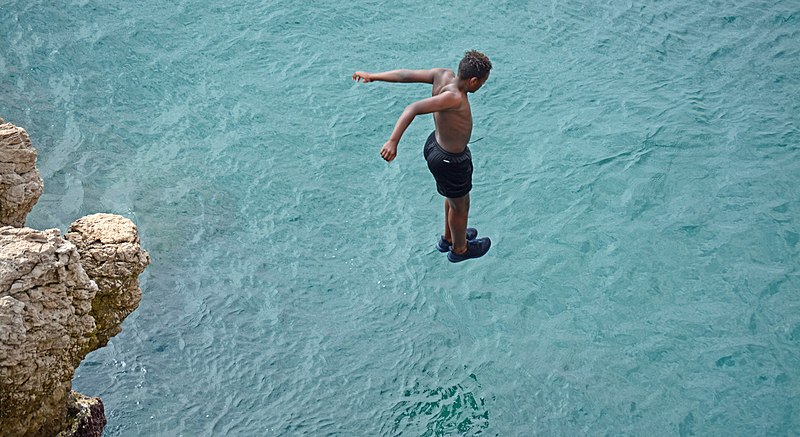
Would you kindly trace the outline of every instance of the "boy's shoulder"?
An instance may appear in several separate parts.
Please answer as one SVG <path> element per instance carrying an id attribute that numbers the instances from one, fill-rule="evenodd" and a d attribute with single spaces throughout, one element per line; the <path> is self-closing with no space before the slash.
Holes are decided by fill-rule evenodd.
<path id="1" fill-rule="evenodd" d="M 431 70 L 433 73 L 433 84 L 435 88 L 440 88 L 453 81 L 455 74 L 453 70 L 448 68 L 435 68 Z"/>
<path id="2" fill-rule="evenodd" d="M 455 76 L 455 71 L 449 68 L 433 68 L 432 70 L 436 76 Z"/>

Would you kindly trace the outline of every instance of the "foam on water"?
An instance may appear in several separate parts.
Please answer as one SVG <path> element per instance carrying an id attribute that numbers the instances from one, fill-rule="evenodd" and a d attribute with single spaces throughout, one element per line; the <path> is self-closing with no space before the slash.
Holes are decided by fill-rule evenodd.
<path id="1" fill-rule="evenodd" d="M 798 243 L 800 232 L 800 78 L 795 67 L 800 51 L 800 4 L 754 2 L 466 2 L 457 7 L 427 1 L 334 3 L 248 1 L 43 2 L 10 0 L 0 4 L 0 115 L 31 132 L 47 187 L 27 225 L 65 228 L 80 215 L 106 210 L 133 218 L 154 261 L 142 277 L 144 300 L 109 346 L 90 355 L 75 375 L 76 389 L 103 398 L 109 418 L 106 435 L 790 435 L 800 433 L 800 288 Z M 471 97 L 475 122 L 473 153 L 476 169 L 470 222 L 495 242 L 486 258 L 452 266 L 432 247 L 442 228 L 442 202 L 421 157 L 422 142 L 433 127 L 429 117 L 420 117 L 405 135 L 396 161 L 387 166 L 377 153 L 405 105 L 430 93 L 424 85 L 354 84 L 352 71 L 454 66 L 465 49 L 484 50 L 496 65 L 486 86 Z"/>

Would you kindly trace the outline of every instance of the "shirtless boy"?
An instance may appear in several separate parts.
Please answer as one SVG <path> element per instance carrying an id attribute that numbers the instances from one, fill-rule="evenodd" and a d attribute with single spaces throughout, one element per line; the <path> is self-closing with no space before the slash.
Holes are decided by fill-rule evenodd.
<path id="1" fill-rule="evenodd" d="M 366 83 L 374 81 L 432 83 L 432 97 L 415 102 L 405 108 L 388 140 L 379 151 L 383 159 L 391 162 L 396 156 L 400 138 L 417 115 L 433 113 L 435 129 L 425 142 L 424 156 L 435 179 L 438 192 L 445 197 L 445 230 L 436 246 L 440 252 L 447 252 L 448 259 L 453 263 L 483 256 L 489 249 L 492 241 L 487 237 L 477 239 L 477 230 L 467 227 L 473 169 L 471 155 L 468 145 L 472 130 L 472 118 L 468 95 L 478 90 L 488 79 L 492 64 L 484 54 L 473 50 L 467 52 L 459 64 L 457 76 L 451 69 L 439 68 L 428 70 L 396 70 L 379 73 L 355 72 L 352 79 Z"/>

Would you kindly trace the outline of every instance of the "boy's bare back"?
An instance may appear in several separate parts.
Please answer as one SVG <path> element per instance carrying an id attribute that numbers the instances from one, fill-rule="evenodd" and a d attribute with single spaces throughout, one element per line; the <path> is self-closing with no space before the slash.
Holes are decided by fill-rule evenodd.
<path id="1" fill-rule="evenodd" d="M 432 97 L 444 93 L 453 93 L 459 97 L 459 103 L 456 107 L 433 113 L 436 130 L 437 142 L 447 151 L 453 153 L 461 153 L 467 145 L 471 136 L 472 128 L 472 118 L 470 105 L 466 91 L 460 90 L 457 85 L 457 80 L 454 70 L 441 68 L 434 70 L 434 80 L 432 90 Z"/>

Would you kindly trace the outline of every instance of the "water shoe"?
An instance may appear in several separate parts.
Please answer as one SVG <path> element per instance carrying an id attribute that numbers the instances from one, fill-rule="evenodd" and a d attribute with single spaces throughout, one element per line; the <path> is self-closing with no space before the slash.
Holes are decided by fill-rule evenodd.
<path id="1" fill-rule="evenodd" d="M 445 240 L 443 235 L 440 239 L 436 245 L 436 249 L 440 252 L 445 253 L 449 251 L 451 247 L 451 243 Z M 466 237 L 468 241 L 476 238 L 478 234 L 477 229 L 473 228 L 466 228 Z"/>
<path id="2" fill-rule="evenodd" d="M 457 254 L 450 250 L 447 255 L 449 261 L 454 263 L 473 258 L 478 258 L 486 254 L 490 248 L 491 244 L 491 240 L 487 237 L 482 237 L 484 238 L 469 240 L 467 244 L 467 251 L 462 254 Z"/>

